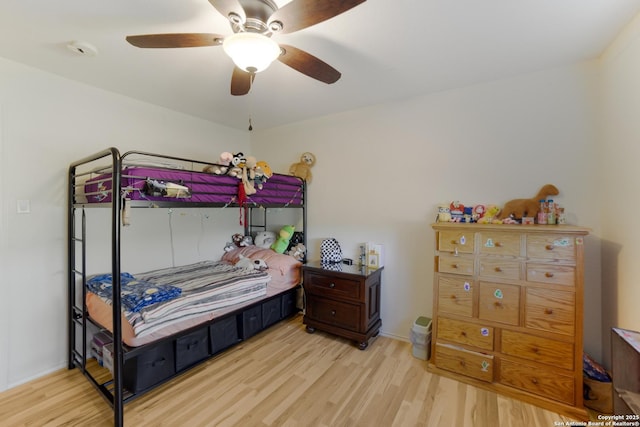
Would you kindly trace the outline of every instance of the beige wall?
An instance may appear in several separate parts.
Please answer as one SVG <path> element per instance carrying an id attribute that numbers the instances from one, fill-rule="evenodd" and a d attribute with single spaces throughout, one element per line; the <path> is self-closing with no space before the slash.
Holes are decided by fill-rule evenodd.
<path id="1" fill-rule="evenodd" d="M 0 183 L 0 197 L 3 209 L 0 218 L 2 233 L 0 287 L 0 391 L 66 365 L 66 309 L 67 305 L 66 264 L 66 176 L 69 163 L 110 146 L 117 146 L 122 152 L 133 149 L 187 157 L 216 160 L 220 152 L 236 146 L 241 151 L 249 148 L 248 132 L 234 130 L 70 81 L 0 58 Z M 174 241 L 178 255 L 188 254 L 192 257 L 205 257 L 209 253 L 199 245 L 198 236 L 209 237 L 215 217 L 205 221 L 198 217 L 176 215 L 173 221 L 178 233 L 181 229 L 190 230 L 195 235 L 189 246 L 178 238 Z M 166 263 L 171 261 L 167 216 L 158 215 L 152 236 L 160 259 Z M 31 214 L 17 214 L 16 202 L 22 199 L 31 200 Z M 138 240 L 137 252 L 146 255 L 150 248 L 145 243 L 148 238 Z M 123 234 L 131 235 L 143 225 L 139 221 Z M 153 261 L 151 252 L 143 261 L 149 266 Z M 225 238 L 220 236 L 218 244 L 220 254 Z M 225 237 L 230 231 L 222 227 Z M 233 216 L 237 225 L 237 212 Z"/>
<path id="2" fill-rule="evenodd" d="M 602 291 L 601 295 L 604 327 L 603 345 L 606 360 L 610 359 L 610 327 L 620 327 L 640 331 L 640 226 L 633 218 L 633 214 L 640 209 L 640 176 L 638 169 L 640 158 L 640 59 L 640 15 L 623 32 L 603 56 L 601 65 L 602 75 L 602 131 L 599 169 L 603 171 L 601 189 L 598 206 L 602 213 Z"/>
<path id="3" fill-rule="evenodd" d="M 432 314 L 434 234 L 429 225 L 435 219 L 437 204 L 458 200 L 465 204 L 492 203 L 500 205 L 512 198 L 533 197 L 545 183 L 554 183 L 562 193 L 554 199 L 567 208 L 570 222 L 592 228 L 594 234 L 587 239 L 585 298 L 585 348 L 599 359 L 601 338 L 600 313 L 599 211 L 592 202 L 598 198 L 599 164 L 597 153 L 595 88 L 597 80 L 597 63 L 590 62 L 577 65 L 356 110 L 269 130 L 253 132 L 252 141 L 253 152 L 273 160 L 275 170 L 284 171 L 306 150 L 317 154 L 317 165 L 312 169 L 314 180 L 309 187 L 310 258 L 319 258 L 319 242 L 326 237 L 336 237 L 342 244 L 347 256 L 356 257 L 359 242 L 373 241 L 384 245 L 386 262 L 383 274 L 382 309 L 382 334 L 406 338 L 416 316 Z"/>

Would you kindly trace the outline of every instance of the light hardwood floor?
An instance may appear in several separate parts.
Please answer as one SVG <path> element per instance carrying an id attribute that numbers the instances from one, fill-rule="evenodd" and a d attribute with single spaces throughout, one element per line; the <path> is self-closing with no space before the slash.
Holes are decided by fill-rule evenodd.
<path id="1" fill-rule="evenodd" d="M 367 350 L 361 352 L 352 343 L 319 331 L 312 335 L 305 332 L 300 316 L 295 316 L 244 342 L 125 406 L 125 426 L 305 426 L 385 426 L 484 427 L 509 426 L 548 427 L 568 423 L 571 419 L 519 401 L 503 397 L 426 371 L 426 362 L 412 357 L 410 343 L 380 336 L 372 339 Z M 69 371 L 65 369 L 0 394 L 0 426 L 113 426 L 112 409 L 77 369 Z"/>

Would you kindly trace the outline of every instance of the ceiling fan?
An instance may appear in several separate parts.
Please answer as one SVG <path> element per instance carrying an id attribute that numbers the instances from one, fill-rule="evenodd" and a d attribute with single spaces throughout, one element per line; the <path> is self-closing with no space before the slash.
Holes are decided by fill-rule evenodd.
<path id="1" fill-rule="evenodd" d="M 126 40 L 134 46 L 142 48 L 176 48 L 214 46 L 222 46 L 235 63 L 231 81 L 231 95 L 244 95 L 249 92 L 256 73 L 262 71 L 275 59 L 308 76 L 328 84 L 336 82 L 341 76 L 339 71 L 311 54 L 292 46 L 277 43 L 270 37 L 277 33 L 292 33 L 332 18 L 362 3 L 367 0 L 293 0 L 280 8 L 271 0 L 209 0 L 212 6 L 220 13 L 229 19 L 234 34 L 229 36 L 210 33 L 184 33 L 137 35 L 127 36 Z"/>

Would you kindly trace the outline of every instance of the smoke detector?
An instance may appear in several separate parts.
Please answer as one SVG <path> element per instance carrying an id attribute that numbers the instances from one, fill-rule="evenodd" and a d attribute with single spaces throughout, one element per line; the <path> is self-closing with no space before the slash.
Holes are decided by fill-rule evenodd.
<path id="1" fill-rule="evenodd" d="M 98 54 L 96 47 L 86 42 L 74 41 L 67 44 L 67 48 L 73 52 L 80 55 L 89 56 L 96 56 Z"/>

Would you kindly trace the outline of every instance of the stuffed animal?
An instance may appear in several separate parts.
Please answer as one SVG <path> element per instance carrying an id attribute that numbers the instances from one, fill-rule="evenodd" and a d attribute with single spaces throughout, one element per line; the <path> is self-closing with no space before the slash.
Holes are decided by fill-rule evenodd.
<path id="1" fill-rule="evenodd" d="M 438 211 L 437 222 L 450 222 L 451 220 L 451 215 L 450 206 L 445 204 L 442 204 L 438 206 Z"/>
<path id="2" fill-rule="evenodd" d="M 498 217 L 498 219 L 503 219 L 508 217 L 512 217 L 516 219 L 521 219 L 524 217 L 536 217 L 540 208 L 540 200 L 546 199 L 549 196 L 559 194 L 559 190 L 554 185 L 546 184 L 540 190 L 535 197 L 528 199 L 515 199 L 507 202 Z"/>
<path id="3" fill-rule="evenodd" d="M 289 255 L 299 261 L 304 261 L 306 251 L 306 247 L 302 243 L 298 243 L 290 249 L 287 253 Z"/>
<path id="4" fill-rule="evenodd" d="M 502 222 L 498 217 L 500 210 L 499 206 L 493 205 L 488 205 L 484 216 L 477 221 L 480 224 L 501 224 Z"/>
<path id="5" fill-rule="evenodd" d="M 229 168 L 229 166 L 234 156 L 229 152 L 222 152 L 217 165 L 209 165 L 204 168 L 203 171 L 209 173 L 220 175 L 226 174 Z"/>
<path id="6" fill-rule="evenodd" d="M 462 222 L 464 210 L 464 205 L 459 202 L 460 201 L 453 201 L 450 205 L 451 221 L 454 222 Z"/>
<path id="7" fill-rule="evenodd" d="M 246 196 L 251 195 L 257 192 L 254 185 L 255 174 L 256 158 L 252 156 L 247 156 L 244 164 L 242 167 L 242 172 L 241 177 L 245 192 Z"/>
<path id="8" fill-rule="evenodd" d="M 247 236 L 237 233 L 233 235 L 232 236 L 232 240 L 235 246 L 238 247 L 244 247 L 252 245 L 253 243 L 251 236 Z"/>
<path id="9" fill-rule="evenodd" d="M 315 155 L 309 152 L 306 152 L 301 155 L 300 162 L 292 164 L 290 167 L 289 172 L 292 175 L 300 178 L 310 183 L 312 179 L 311 168 L 315 163 L 316 161 Z"/>
<path id="10" fill-rule="evenodd" d="M 277 240 L 271 245 L 271 249 L 280 254 L 284 253 L 288 246 L 290 240 L 294 232 L 295 228 L 293 225 L 285 225 L 280 231 Z"/>
<path id="11" fill-rule="evenodd" d="M 276 241 L 276 233 L 269 231 L 261 231 L 257 232 L 254 238 L 254 244 L 259 247 L 264 248 L 270 248 L 272 244 Z"/>
<path id="12" fill-rule="evenodd" d="M 234 242 L 227 242 L 224 247 L 224 252 L 229 252 L 233 250 L 237 247 Z"/>
<path id="13" fill-rule="evenodd" d="M 246 162 L 243 152 L 233 153 L 232 157 L 227 174 L 234 177 L 241 178 L 242 174 L 242 169 Z"/>
<path id="14" fill-rule="evenodd" d="M 254 182 L 254 186 L 260 190 L 263 188 L 263 184 L 273 175 L 272 169 L 270 167 L 267 162 L 261 160 L 261 161 L 256 162 Z"/>
<path id="15" fill-rule="evenodd" d="M 265 261 L 261 259 L 251 259 L 244 256 L 240 253 L 239 260 L 235 264 L 236 267 L 253 270 L 263 271 L 269 268 L 268 267 Z"/>

